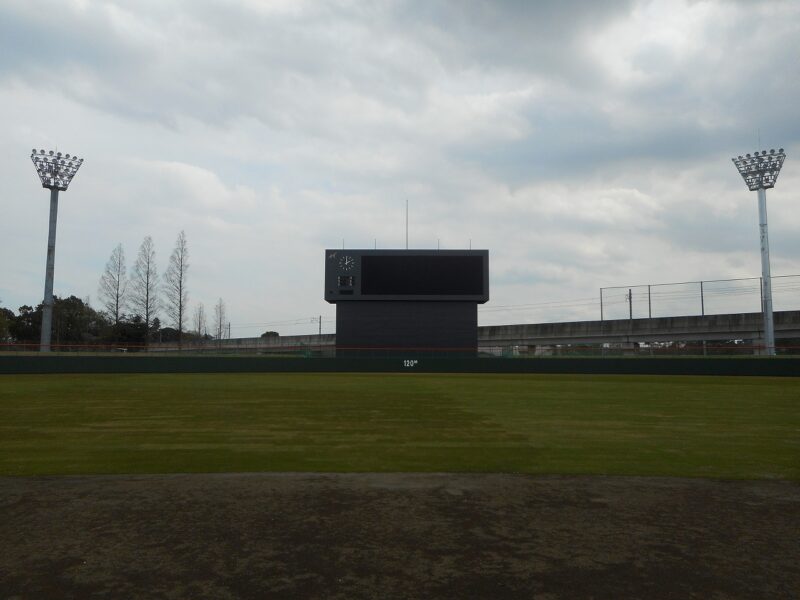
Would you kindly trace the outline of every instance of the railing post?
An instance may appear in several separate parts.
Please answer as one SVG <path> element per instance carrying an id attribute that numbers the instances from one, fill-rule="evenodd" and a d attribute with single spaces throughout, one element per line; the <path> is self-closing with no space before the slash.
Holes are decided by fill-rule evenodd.
<path id="1" fill-rule="evenodd" d="M 632 288 L 629 288 L 628 298 L 629 304 L 629 320 L 632 320 Z"/>
<path id="2" fill-rule="evenodd" d="M 602 321 L 604 320 L 603 307 L 603 289 L 601 286 L 600 291 L 600 320 Z"/>
<path id="3" fill-rule="evenodd" d="M 701 316 L 705 316 L 704 307 L 704 294 L 703 281 L 700 281 L 700 289 L 701 309 Z"/>

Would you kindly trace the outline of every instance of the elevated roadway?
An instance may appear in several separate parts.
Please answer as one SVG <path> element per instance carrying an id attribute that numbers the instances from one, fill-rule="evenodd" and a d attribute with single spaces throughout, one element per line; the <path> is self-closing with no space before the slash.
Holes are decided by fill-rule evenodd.
<path id="1" fill-rule="evenodd" d="M 494 346 L 625 343 L 748 340 L 757 345 L 763 342 L 763 318 L 761 313 L 736 313 L 728 314 L 612 320 L 490 326 L 479 327 L 479 346 Z M 774 313 L 776 339 L 800 338 L 800 311 L 782 311 Z"/>
<path id="2" fill-rule="evenodd" d="M 763 319 L 761 313 L 737 313 L 729 314 L 592 321 L 484 326 L 478 327 L 478 344 L 480 348 L 519 346 L 543 346 L 589 344 L 626 344 L 656 342 L 688 342 L 744 340 L 754 346 L 763 345 Z M 210 342 L 200 345 L 184 344 L 183 349 L 207 350 L 211 351 L 280 353 L 307 349 L 332 354 L 336 341 L 335 334 L 242 338 Z M 776 339 L 800 338 L 800 311 L 782 311 L 774 313 Z M 151 344 L 150 351 L 174 349 L 174 344 Z"/>

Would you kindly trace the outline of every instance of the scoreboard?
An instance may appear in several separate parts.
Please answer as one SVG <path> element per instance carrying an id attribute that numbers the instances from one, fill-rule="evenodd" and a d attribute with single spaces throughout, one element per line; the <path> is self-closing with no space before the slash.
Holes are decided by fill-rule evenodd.
<path id="1" fill-rule="evenodd" d="M 460 356 L 476 355 L 477 347 L 477 305 L 489 301 L 488 250 L 389 250 L 329 249 L 325 252 L 325 300 L 336 305 L 336 355 L 395 356 L 399 351 L 406 357 L 421 353 L 456 353 Z"/>
<path id="2" fill-rule="evenodd" d="M 405 301 L 446 302 L 457 301 L 475 303 L 485 303 L 489 300 L 488 250 L 349 250 L 327 249 L 325 253 L 325 300 L 332 304 L 347 301 Z"/>

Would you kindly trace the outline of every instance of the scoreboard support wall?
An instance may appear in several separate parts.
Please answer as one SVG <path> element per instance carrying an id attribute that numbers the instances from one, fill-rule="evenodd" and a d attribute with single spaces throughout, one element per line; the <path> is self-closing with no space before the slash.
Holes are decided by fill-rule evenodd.
<path id="1" fill-rule="evenodd" d="M 435 351 L 445 354 L 474 354 L 477 350 L 477 304 L 473 302 L 407 302 L 399 301 L 365 302 L 354 301 L 337 303 L 336 324 L 336 344 L 338 353 L 346 352 L 370 355 L 376 353 L 393 353 L 399 350 Z"/>

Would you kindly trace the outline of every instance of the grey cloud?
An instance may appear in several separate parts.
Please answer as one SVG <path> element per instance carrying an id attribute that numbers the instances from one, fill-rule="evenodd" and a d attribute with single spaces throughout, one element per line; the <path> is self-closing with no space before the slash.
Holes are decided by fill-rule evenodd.
<path id="1" fill-rule="evenodd" d="M 480 58 L 479 68 L 505 68 L 519 58 L 521 67 L 551 72 L 561 63 L 584 59 L 570 50 L 567 42 L 590 23 L 596 26 L 607 14 L 618 14 L 625 4 L 617 2 L 580 4 L 558 2 L 539 4 L 533 11 L 527 3 L 417 4 L 403 5 L 395 11 L 336 7 L 306 9 L 298 16 L 265 15 L 235 5 L 208 3 L 161 7 L 154 16 L 146 11 L 130 12 L 131 29 L 144 35 L 138 39 L 108 16 L 110 9 L 91 7 L 84 12 L 65 4 L 55 18 L 30 9 L 6 10 L 6 75 L 59 85 L 81 100 L 127 116 L 157 119 L 173 127 L 181 116 L 224 123 L 237 116 L 251 115 L 278 129 L 327 129 L 315 118 L 323 95 L 353 93 L 412 114 L 424 107 L 426 92 L 450 69 L 472 68 L 475 58 Z M 74 73 L 61 73 L 58 65 L 77 65 L 79 81 Z M 32 51 L 22 41 L 35 38 L 40 47 Z"/>
<path id="2" fill-rule="evenodd" d="M 446 0 L 435 2 L 425 1 L 399 4 L 396 14 L 422 42 L 431 46 L 447 66 L 461 68 L 476 67 L 492 69 L 517 69 L 524 72 L 541 72 L 560 80 L 562 74 L 592 76 L 586 58 L 575 53 L 574 43 L 587 31 L 598 28 L 626 14 L 633 2 L 626 0 L 605 0 L 593 2 L 547 0 L 542 2 L 477 0 L 470 2 Z"/>
<path id="3" fill-rule="evenodd" d="M 4 78 L 34 78 L 45 81 L 48 76 L 55 81 L 61 81 L 68 67 L 83 65 L 95 70 L 111 71 L 115 68 L 128 68 L 132 63 L 144 61 L 148 56 L 153 57 L 153 53 L 136 44 L 127 42 L 114 33 L 106 11 L 99 7 L 83 12 L 66 3 L 59 4 L 55 10 L 26 2 L 5 3 L 0 10 L 0 49 L 0 75 Z"/>
<path id="4" fill-rule="evenodd" d="M 266 16 L 232 5 L 189 3 L 184 7 L 170 5 L 155 16 L 139 10 L 128 15 L 133 31 L 146 34 L 138 38 L 129 32 L 120 31 L 120 24 L 109 17 L 109 10 L 95 5 L 84 11 L 65 4 L 56 15 L 32 9 L 6 9 L 2 21 L 5 77 L 60 87 L 79 100 L 124 116 L 154 119 L 173 127 L 182 116 L 223 124 L 242 116 L 253 116 L 275 128 L 301 129 L 324 125 L 315 121 L 316 107 L 326 94 L 341 94 L 350 89 L 371 96 L 379 92 L 384 102 L 403 100 L 413 109 L 420 85 L 413 65 L 405 65 L 402 56 L 373 51 L 378 40 L 371 36 L 368 23 L 350 23 L 331 11 L 290 19 Z"/>
<path id="5" fill-rule="evenodd" d="M 644 80 L 626 83 L 571 80 L 567 89 L 557 87 L 554 96 L 533 100 L 522 114 L 531 132 L 519 140 L 467 143 L 453 150 L 457 155 L 515 187 L 530 181 L 588 176 L 626 161 L 667 161 L 683 165 L 722 152 L 751 151 L 760 128 L 765 145 L 786 145 L 800 136 L 800 117 L 795 107 L 800 93 L 800 67 L 791 49 L 797 47 L 800 25 L 797 19 L 782 19 L 780 14 L 758 21 L 754 29 L 751 14 L 743 12 L 713 23 L 707 47 L 682 57 L 660 42 L 645 44 L 643 50 L 631 57 L 631 64 L 645 75 Z M 610 102 L 617 107 L 611 112 L 604 107 Z"/>

